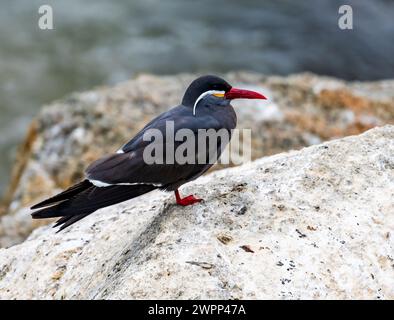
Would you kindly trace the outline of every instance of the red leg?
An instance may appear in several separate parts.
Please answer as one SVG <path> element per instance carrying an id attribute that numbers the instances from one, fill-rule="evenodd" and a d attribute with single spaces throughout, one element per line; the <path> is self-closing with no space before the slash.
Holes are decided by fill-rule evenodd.
<path id="1" fill-rule="evenodd" d="M 196 198 L 192 195 L 186 196 L 188 197 L 181 198 L 181 197 L 178 190 L 175 191 L 176 202 L 178 205 L 185 206 L 191 205 L 195 203 L 197 203 L 203 200 L 204 199 L 200 199 Z"/>

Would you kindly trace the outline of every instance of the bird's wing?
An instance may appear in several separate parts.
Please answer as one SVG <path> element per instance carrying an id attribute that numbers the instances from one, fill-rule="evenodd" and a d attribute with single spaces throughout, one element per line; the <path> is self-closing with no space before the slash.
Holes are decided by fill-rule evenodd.
<path id="1" fill-rule="evenodd" d="M 143 152 L 138 151 L 133 153 L 115 154 L 109 155 L 100 159 L 93 163 L 87 168 L 86 173 L 88 179 L 97 186 L 116 185 L 121 185 L 144 184 L 153 185 L 159 187 L 163 187 L 176 181 L 180 178 L 187 176 L 193 171 L 191 167 L 184 167 L 180 168 L 178 164 L 145 164 L 143 157 Z"/>
<path id="2" fill-rule="evenodd" d="M 162 130 L 161 126 L 165 125 L 165 122 L 174 118 L 174 114 L 182 115 L 186 115 L 190 112 L 184 106 L 180 105 L 171 109 L 168 111 L 161 114 L 155 118 L 145 125 L 132 139 L 122 146 L 121 150 L 125 152 L 129 152 L 137 148 L 142 145 L 146 145 L 150 142 L 144 142 L 142 138 L 145 132 L 150 129 L 157 128 Z"/>
<path id="3" fill-rule="evenodd" d="M 143 133 L 150 128 L 154 128 L 160 130 L 165 138 L 166 128 L 166 120 L 174 120 L 174 132 L 184 128 L 191 129 L 196 135 L 199 129 L 220 129 L 220 124 L 214 117 L 206 116 L 204 120 L 200 118 L 197 122 L 195 117 L 190 113 L 175 118 L 171 116 L 167 117 L 158 118 L 151 125 L 146 127 L 134 138 L 123 147 L 123 153 L 112 154 L 99 159 L 90 165 L 86 171 L 87 178 L 94 184 L 103 186 L 109 185 L 149 184 L 161 187 L 183 180 L 187 180 L 202 171 L 206 166 L 191 164 L 166 163 L 165 158 L 163 164 L 147 164 L 144 160 L 144 153 L 145 147 L 152 141 L 143 141 Z M 165 152 L 167 145 L 174 150 L 184 141 L 175 141 L 169 138 L 168 141 L 164 141 L 163 149 L 165 157 Z"/>

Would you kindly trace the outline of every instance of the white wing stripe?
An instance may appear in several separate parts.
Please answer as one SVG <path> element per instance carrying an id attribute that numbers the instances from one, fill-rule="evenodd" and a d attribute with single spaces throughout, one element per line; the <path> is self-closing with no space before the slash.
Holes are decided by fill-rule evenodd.
<path id="1" fill-rule="evenodd" d="M 150 183 L 120 183 L 112 184 L 106 183 L 98 180 L 94 180 L 93 179 L 89 180 L 94 186 L 99 187 L 104 187 L 120 185 L 128 186 L 133 185 L 152 185 L 158 187 L 162 186 L 162 184 Z"/>

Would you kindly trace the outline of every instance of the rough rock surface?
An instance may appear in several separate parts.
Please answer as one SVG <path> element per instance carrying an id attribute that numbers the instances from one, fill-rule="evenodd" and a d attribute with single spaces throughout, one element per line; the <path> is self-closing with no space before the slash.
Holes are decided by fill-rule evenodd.
<path id="1" fill-rule="evenodd" d="M 163 76 L 141 75 L 129 81 L 110 88 L 101 88 L 87 92 L 73 94 L 44 108 L 31 126 L 20 152 L 13 171 L 13 178 L 3 204 L 3 216 L 0 220 L 0 247 L 6 247 L 24 240 L 41 221 L 32 221 L 24 208 L 68 186 L 80 179 L 87 164 L 106 153 L 114 151 L 131 137 L 153 117 L 171 106 L 178 104 L 186 87 L 197 75 L 184 74 L 176 76 Z M 253 159 L 318 143 L 330 139 L 360 133 L 372 127 L 394 122 L 394 80 L 365 83 L 350 83 L 326 77 L 320 77 L 310 74 L 303 74 L 286 77 L 265 76 L 251 73 L 231 73 L 223 76 L 235 85 L 252 88 L 264 93 L 270 100 L 266 102 L 246 100 L 234 102 L 239 119 L 238 128 L 252 128 Z"/>
<path id="2" fill-rule="evenodd" d="M 79 299 L 83 298 L 130 299 L 141 298 L 188 299 L 207 298 L 211 299 L 278 298 L 347 299 L 351 298 L 394 299 L 394 125 L 371 130 L 359 136 L 353 136 L 296 151 L 264 158 L 242 166 L 214 172 L 184 187 L 183 193 L 192 192 L 205 198 L 205 202 L 185 208 L 174 205 L 172 194 L 156 192 L 98 211 L 58 235 L 48 226 L 40 227 L 23 243 L 7 249 L 0 249 L 0 297 L 15 299 L 34 298 Z"/>

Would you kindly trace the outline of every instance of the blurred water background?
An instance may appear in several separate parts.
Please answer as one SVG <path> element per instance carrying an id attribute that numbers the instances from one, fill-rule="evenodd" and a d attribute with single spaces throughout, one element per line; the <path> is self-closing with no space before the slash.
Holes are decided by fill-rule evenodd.
<path id="1" fill-rule="evenodd" d="M 308 71 L 347 79 L 370 80 L 394 77 L 394 0 L 356 0 L 352 1 L 328 0 L 266 0 L 216 0 L 189 1 L 181 0 L 119 0 L 115 1 L 99 0 L 84 1 L 70 0 L 0 0 L 0 195 L 6 185 L 17 145 L 22 140 L 29 122 L 42 105 L 73 91 L 81 91 L 98 85 L 115 83 L 129 78 L 139 72 L 149 72 L 159 74 L 170 74 L 182 72 L 223 72 L 233 70 L 248 70 L 271 74 L 286 74 L 303 71 Z M 44 3 L 53 6 L 55 31 L 43 31 L 38 28 L 38 7 Z M 354 31 L 341 31 L 338 27 L 338 7 L 343 4 L 351 4 L 354 12 Z"/>

